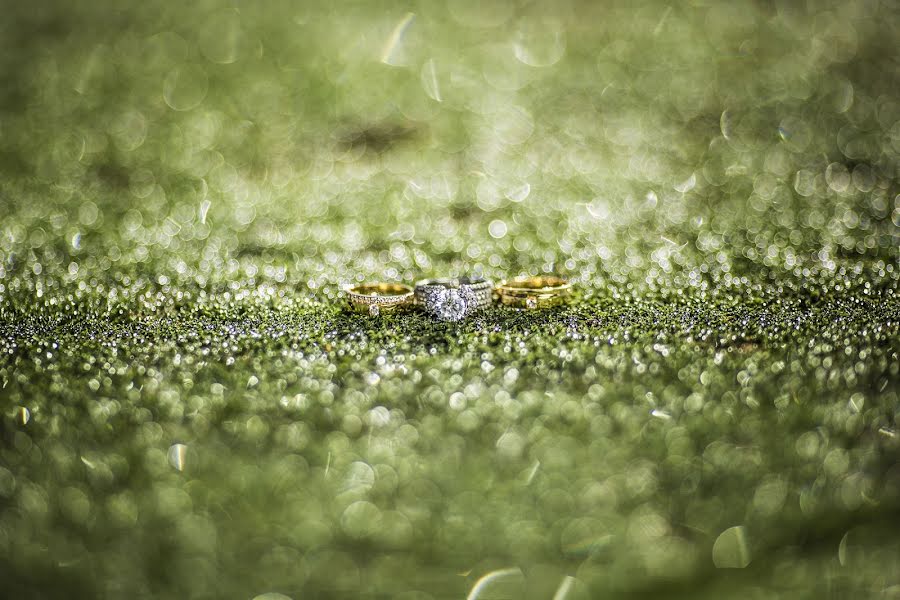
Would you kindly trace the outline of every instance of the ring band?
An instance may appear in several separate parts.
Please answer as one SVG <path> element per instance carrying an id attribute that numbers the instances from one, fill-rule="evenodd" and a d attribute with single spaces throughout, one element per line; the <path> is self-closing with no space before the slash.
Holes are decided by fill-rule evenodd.
<path id="1" fill-rule="evenodd" d="M 414 297 L 414 290 L 407 284 L 376 282 L 348 286 L 344 288 L 350 308 L 355 312 L 366 313 L 372 316 L 377 316 L 383 312 L 390 312 L 404 306 L 412 304 Z"/>
<path id="2" fill-rule="evenodd" d="M 527 277 L 519 277 L 500 282 L 495 291 L 501 304 L 512 307 L 531 309 L 546 308 L 559 305 L 566 301 L 571 292 L 572 286 L 567 280 L 557 276 L 531 276 Z"/>
<path id="3" fill-rule="evenodd" d="M 416 301 L 436 319 L 444 321 L 458 321 L 464 318 L 476 310 L 490 305 L 492 300 L 492 290 L 493 284 L 488 280 L 476 277 L 462 277 L 457 279 L 430 279 L 421 281 L 416 284 L 415 293 Z"/>

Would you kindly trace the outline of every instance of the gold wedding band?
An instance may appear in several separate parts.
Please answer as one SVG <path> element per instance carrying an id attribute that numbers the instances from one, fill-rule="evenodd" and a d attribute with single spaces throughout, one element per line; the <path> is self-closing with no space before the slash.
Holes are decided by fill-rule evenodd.
<path id="1" fill-rule="evenodd" d="M 500 282 L 495 291 L 501 304 L 516 308 L 536 309 L 552 307 L 563 303 L 571 293 L 571 284 L 565 279 L 555 276 L 531 276 L 529 277 L 520 277 Z"/>
<path id="2" fill-rule="evenodd" d="M 412 304 L 414 297 L 414 290 L 409 286 L 397 283 L 377 282 L 346 286 L 344 290 L 351 310 L 362 313 L 366 313 L 372 316 L 377 316 L 384 312 L 391 312 L 401 307 Z"/>

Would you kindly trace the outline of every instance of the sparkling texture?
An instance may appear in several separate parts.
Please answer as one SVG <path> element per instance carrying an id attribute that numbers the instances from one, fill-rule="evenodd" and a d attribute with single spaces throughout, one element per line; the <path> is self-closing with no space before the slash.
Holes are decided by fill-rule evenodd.
<path id="1" fill-rule="evenodd" d="M 888 598 L 900 588 L 900 549 L 895 524 L 900 508 L 900 185 L 900 108 L 896 54 L 898 3 L 875 0 L 796 2 L 483 2 L 140 2 L 5 2 L 0 27 L 0 584 L 9 598 L 565 598 Z M 476 274 L 493 280 L 553 273 L 572 279 L 577 289 L 565 306 L 529 312 L 493 305 L 452 324 L 422 311 L 384 311 L 378 320 L 346 308 L 345 284 Z"/>

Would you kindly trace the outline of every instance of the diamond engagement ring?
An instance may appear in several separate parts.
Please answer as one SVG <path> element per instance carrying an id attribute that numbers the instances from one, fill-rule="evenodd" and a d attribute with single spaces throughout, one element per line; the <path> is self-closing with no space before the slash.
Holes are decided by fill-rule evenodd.
<path id="1" fill-rule="evenodd" d="M 409 286 L 404 284 L 376 282 L 348 286 L 344 288 L 350 308 L 356 312 L 366 313 L 372 316 L 377 316 L 384 312 L 391 312 L 401 307 L 411 305 L 414 298 L 414 290 Z"/>
<path id="2" fill-rule="evenodd" d="M 571 293 L 571 285 L 567 280 L 557 276 L 535 276 L 531 277 L 519 277 L 503 281 L 496 287 L 496 292 L 501 304 L 517 308 L 534 309 L 551 307 L 564 303 Z"/>
<path id="3" fill-rule="evenodd" d="M 416 301 L 435 318 L 442 321 L 459 321 L 476 310 L 490 305 L 492 298 L 492 282 L 482 278 L 463 277 L 456 279 L 431 279 L 422 281 L 416 284 L 415 293 Z"/>

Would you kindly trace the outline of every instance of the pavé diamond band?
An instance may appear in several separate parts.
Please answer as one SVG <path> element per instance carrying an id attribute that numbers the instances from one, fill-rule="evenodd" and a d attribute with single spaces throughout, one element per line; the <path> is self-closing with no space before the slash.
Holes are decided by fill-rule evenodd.
<path id="1" fill-rule="evenodd" d="M 344 288 L 350 308 L 356 312 L 366 313 L 372 316 L 377 316 L 383 312 L 389 312 L 412 304 L 414 300 L 414 290 L 406 284 L 375 282 L 348 286 Z"/>
<path id="2" fill-rule="evenodd" d="M 415 295 L 417 303 L 438 320 L 447 321 L 459 321 L 478 309 L 488 306 L 492 300 L 492 283 L 486 279 L 473 277 L 463 277 L 456 279 L 430 279 L 422 281 L 416 284 Z"/>
<path id="3" fill-rule="evenodd" d="M 555 276 L 532 276 L 528 277 L 519 277 L 500 282 L 495 291 L 501 304 L 512 307 L 530 309 L 545 308 L 555 306 L 564 303 L 571 292 L 571 284 L 565 279 Z"/>

